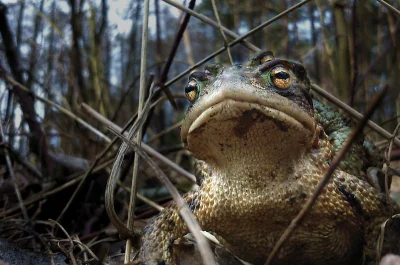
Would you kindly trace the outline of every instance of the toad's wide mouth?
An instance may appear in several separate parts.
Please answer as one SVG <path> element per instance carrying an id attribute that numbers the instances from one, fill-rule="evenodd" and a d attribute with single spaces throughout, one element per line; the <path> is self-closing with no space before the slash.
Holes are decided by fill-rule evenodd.
<path id="1" fill-rule="evenodd" d="M 251 94 L 236 92 L 232 93 L 229 91 L 220 91 L 218 94 L 208 98 L 205 102 L 193 107 L 188 113 L 182 126 L 181 133 L 181 138 L 185 145 L 187 142 L 188 135 L 204 126 L 209 122 L 221 122 L 238 118 L 242 117 L 246 113 L 252 112 L 253 119 L 259 119 L 261 114 L 264 119 L 272 120 L 280 130 L 293 129 L 299 131 L 303 131 L 304 134 L 312 136 L 315 130 L 315 123 L 312 117 L 294 103 L 279 95 L 270 94 L 268 97 L 261 98 Z M 253 116 L 257 112 L 256 117 Z"/>

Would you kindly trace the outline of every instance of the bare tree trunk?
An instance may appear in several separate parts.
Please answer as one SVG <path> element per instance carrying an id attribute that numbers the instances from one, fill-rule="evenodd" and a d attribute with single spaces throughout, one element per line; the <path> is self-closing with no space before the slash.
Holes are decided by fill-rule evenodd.
<path id="1" fill-rule="evenodd" d="M 368 39 L 368 35 L 366 34 L 365 30 L 359 30 L 358 25 L 363 22 L 363 18 L 369 16 L 368 7 L 363 4 L 358 4 L 356 11 L 357 15 L 357 19 L 355 27 L 355 30 L 358 31 L 356 35 L 358 37 L 355 43 L 354 53 L 357 53 L 358 67 L 358 73 L 364 73 L 368 70 L 369 64 L 369 60 L 368 56 L 369 52 L 369 45 L 366 47 L 364 40 Z M 354 99 L 356 102 L 358 98 L 360 101 L 369 102 L 370 98 L 369 99 L 370 94 L 369 90 L 369 85 L 365 84 L 366 79 L 361 83 L 360 78 L 357 78 L 356 86 L 360 86 L 356 89 L 359 89 L 359 96 Z M 383 51 L 379 51 L 381 43 L 381 39 L 379 33 L 380 29 L 380 22 L 377 25 L 377 30 L 378 34 L 376 39 L 378 48 L 378 57 Z"/>
<path id="2" fill-rule="evenodd" d="M 96 58 L 98 67 L 99 75 L 99 83 L 101 86 L 101 97 L 100 99 L 105 107 L 105 113 L 109 118 L 113 112 L 112 105 L 110 102 L 110 93 L 109 95 L 110 90 L 108 86 L 108 82 L 105 81 L 105 73 L 103 59 L 104 54 L 102 52 L 103 48 L 102 48 L 107 31 L 106 30 L 108 26 L 108 7 L 107 0 L 101 0 L 101 25 L 95 36 L 96 46 Z"/>
<path id="3" fill-rule="evenodd" d="M 53 71 L 54 63 L 53 64 L 54 49 L 55 31 L 53 27 L 50 27 L 50 33 L 48 41 L 48 45 L 47 64 L 47 76 L 46 76 L 44 88 L 48 98 L 52 100 L 53 96 L 51 90 L 51 86 L 53 82 L 53 74 L 52 76 Z M 52 6 L 51 9 L 51 20 L 55 22 L 56 4 L 56 0 L 53 0 Z M 47 117 L 48 113 L 48 107 L 49 106 L 45 105 L 44 106 L 45 111 L 44 112 Z"/>
<path id="4" fill-rule="evenodd" d="M 157 73 L 157 78 L 159 81 L 162 71 L 162 65 L 161 63 L 163 58 L 162 47 L 162 43 L 161 34 L 162 30 L 160 22 L 161 18 L 160 16 L 159 5 L 159 0 L 155 0 L 156 20 L 156 51 Z M 155 129 L 157 133 L 161 131 L 165 128 L 166 124 L 165 123 L 165 115 L 164 106 L 165 105 L 161 104 L 154 110 L 154 117 L 158 122 L 154 124 Z M 165 143 L 165 137 L 160 137 L 160 145 L 164 145 Z M 186 30 L 184 34 L 184 39 L 189 37 L 188 36 L 188 32 Z M 188 52 L 188 50 L 185 41 L 184 45 L 185 51 Z M 190 50 L 189 48 L 189 52 L 190 54 Z M 190 58 L 190 56 L 187 57 Z"/>
<path id="5" fill-rule="evenodd" d="M 282 22 L 282 27 L 284 34 L 282 37 L 281 44 L 282 42 L 282 53 L 286 56 L 284 57 L 288 57 L 290 56 L 289 41 L 289 17 L 287 16 L 285 16 L 281 18 Z M 285 10 L 287 9 L 287 5 L 286 1 L 281 1 L 281 10 Z"/>
<path id="6" fill-rule="evenodd" d="M 333 14 L 335 23 L 337 47 L 336 52 L 336 62 L 337 66 L 334 74 L 336 86 L 338 90 L 340 96 L 344 99 L 348 100 L 350 95 L 351 87 L 351 73 L 349 49 L 349 44 L 347 28 L 347 24 L 345 18 L 345 12 L 343 4 L 342 6 L 340 0 L 338 0 L 332 3 L 333 7 Z"/>
<path id="7" fill-rule="evenodd" d="M 320 0 L 316 0 L 316 2 L 320 15 L 320 20 L 321 28 L 323 39 L 324 50 L 323 54 L 324 58 L 324 62 L 327 60 L 329 64 L 329 68 L 331 72 L 331 74 L 335 79 L 336 66 L 334 60 L 334 51 L 330 44 L 330 36 L 326 28 L 325 23 L 325 15 L 324 11 L 323 2 Z M 337 95 L 338 93 L 336 85 L 335 87 L 334 85 L 333 90 Z M 327 89 L 331 89 L 333 88 L 325 83 L 324 84 Z M 325 78 L 322 78 L 323 81 L 325 81 Z"/>
<path id="8" fill-rule="evenodd" d="M 192 47 L 190 37 L 190 35 L 188 31 L 185 31 L 183 36 L 184 46 L 187 57 L 187 61 L 190 66 L 192 66 L 196 63 L 195 62 L 192 51 Z"/>
<path id="9" fill-rule="evenodd" d="M 41 29 L 41 18 L 39 14 L 43 13 L 44 1 L 45 0 L 41 0 L 40 6 L 38 11 L 36 13 L 34 19 L 34 27 L 33 34 L 31 40 L 31 48 L 29 58 L 28 79 L 26 83 L 27 87 L 32 89 L 33 79 L 35 75 L 36 71 L 37 53 L 37 46 L 36 42 L 39 32 Z"/>
<path id="10" fill-rule="evenodd" d="M 136 46 L 137 35 L 138 35 L 137 29 L 138 23 L 140 20 L 141 7 L 141 3 L 138 1 L 134 1 L 132 2 L 136 4 L 135 17 L 132 19 L 133 21 L 131 29 L 129 36 L 129 47 L 127 47 L 127 55 L 124 61 L 123 69 L 123 73 L 124 79 L 123 77 L 121 85 L 124 87 L 128 87 L 129 84 L 132 79 L 131 77 L 133 77 L 135 73 L 134 64 L 135 60 Z M 131 106 L 133 106 L 137 105 L 133 102 L 130 103 L 134 104 Z"/>
<path id="11" fill-rule="evenodd" d="M 93 105 L 97 107 L 103 116 L 108 116 L 108 108 L 105 106 L 110 106 L 108 94 L 104 87 L 102 80 L 104 80 L 104 73 L 102 57 L 101 51 L 102 39 L 107 22 L 107 7 L 106 0 L 102 0 L 102 14 L 100 26 L 98 31 L 96 31 L 96 11 L 92 6 L 90 9 L 90 31 L 91 33 L 89 49 L 87 52 L 89 56 L 89 66 L 91 85 L 94 91 L 94 95 L 89 102 L 93 102 Z"/>
<path id="12" fill-rule="evenodd" d="M 19 47 L 20 47 L 21 43 L 22 33 L 22 26 L 24 14 L 26 1 L 20 1 L 20 6 L 18 18 L 18 21 L 16 33 L 16 46 Z"/>
<path id="13" fill-rule="evenodd" d="M 357 13 L 357 6 L 356 1 L 353 2 L 352 11 L 352 16 L 351 27 L 352 33 L 350 38 L 351 42 L 351 45 L 349 50 L 351 55 L 352 74 L 351 79 L 351 87 L 350 100 L 349 102 L 350 106 L 354 107 L 355 98 L 357 90 L 358 76 L 358 55 L 357 57 L 358 51 L 357 47 L 358 45 L 358 34 L 357 36 L 358 31 L 357 24 L 358 26 Z"/>
<path id="14" fill-rule="evenodd" d="M 46 174 L 52 174 L 54 167 L 48 154 L 47 138 L 42 129 L 41 125 L 37 120 L 34 105 L 34 98 L 18 86 L 14 86 L 13 90 L 16 95 L 25 119 L 29 127 L 31 133 L 31 137 L 29 142 L 31 151 L 39 157 Z M 22 75 L 20 63 L 17 48 L 13 40 L 11 31 L 6 16 L 6 6 L 2 3 L 0 3 L 0 30 L 8 63 L 12 74 L 16 80 L 23 85 L 26 85 Z M 0 73 L 5 70 L 0 64 Z"/>
<path id="15" fill-rule="evenodd" d="M 308 9 L 311 27 L 311 36 L 312 44 L 313 48 L 316 48 L 317 44 L 318 46 L 317 39 L 317 34 L 318 34 L 315 27 L 315 15 L 314 17 L 315 8 L 314 3 L 309 3 L 309 7 Z M 314 77 L 317 83 L 320 83 L 321 79 L 320 74 L 320 69 L 318 55 L 318 49 L 315 49 L 315 51 L 313 55 L 313 60 L 314 62 L 313 67 L 314 65 L 314 70 L 315 76 Z"/>
<path id="16" fill-rule="evenodd" d="M 397 58 L 394 61 L 395 72 L 398 73 L 400 72 L 400 51 L 399 47 L 400 43 L 400 31 L 398 30 L 399 24 L 399 22 L 395 20 L 396 15 L 393 13 L 389 11 L 387 14 L 390 32 L 394 49 L 394 58 Z M 395 112 L 398 116 L 400 112 L 400 93 L 398 92 L 397 92 L 397 97 L 398 98 L 393 98 L 396 97 L 395 90 L 391 92 L 395 95 L 389 100 L 393 100 L 393 105 L 397 107 L 396 108 Z M 397 73 L 394 77 L 393 83 L 399 85 L 400 83 L 400 77 Z M 398 91 L 400 90 L 398 89 L 400 88 L 396 87 L 397 91 Z M 394 126 L 393 128 L 389 128 L 394 131 Z M 396 120 L 400 121 L 400 117 Z"/>
<path id="17" fill-rule="evenodd" d="M 79 44 L 82 38 L 82 31 L 81 27 L 82 21 L 81 22 L 82 14 L 82 8 L 84 0 L 80 1 L 80 5 L 77 6 L 76 0 L 69 0 L 71 15 L 70 22 L 72 30 L 72 46 L 71 55 L 70 68 L 73 73 L 73 81 L 71 82 L 72 88 L 71 86 L 70 102 L 74 102 L 75 100 L 76 93 L 84 91 L 86 87 L 82 71 L 83 67 L 82 59 L 83 57 L 80 45 Z M 81 94 L 83 101 L 87 101 L 90 99 L 85 97 L 85 93 Z M 75 81 L 79 89 L 76 90 L 75 86 Z"/>
<path id="18" fill-rule="evenodd" d="M 156 25 L 156 60 L 157 65 L 156 67 L 157 71 L 157 75 L 158 79 L 161 73 L 161 63 L 163 56 L 162 57 L 161 38 L 161 32 L 160 17 L 159 4 L 159 0 L 154 0 L 155 7 Z"/>

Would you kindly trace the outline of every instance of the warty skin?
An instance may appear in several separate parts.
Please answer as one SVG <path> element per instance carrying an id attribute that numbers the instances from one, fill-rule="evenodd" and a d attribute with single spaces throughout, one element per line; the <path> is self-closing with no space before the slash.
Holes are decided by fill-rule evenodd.
<path id="1" fill-rule="evenodd" d="M 185 146 L 200 162 L 201 173 L 198 181 L 201 186 L 184 197 L 203 230 L 212 232 L 220 238 L 223 245 L 242 260 L 255 264 L 263 264 L 277 241 L 312 193 L 327 169 L 335 153 L 328 136 L 315 116 L 313 104 L 310 94 L 310 82 L 302 65 L 292 62 L 274 58 L 271 52 L 263 52 L 255 55 L 243 65 L 226 67 L 219 65 L 208 67 L 205 72 L 191 74 L 185 93 L 192 104 L 186 115 L 181 131 L 181 137 Z M 363 161 L 356 160 L 334 173 L 330 181 L 303 222 L 282 248 L 273 264 L 372 264 L 376 258 L 376 244 L 379 234 L 379 225 L 390 216 L 390 205 L 399 213 L 399 207 L 392 201 L 388 202 L 383 194 L 364 179 L 361 174 L 351 175 L 364 169 Z M 139 258 L 146 264 L 175 264 L 173 241 L 188 233 L 188 229 L 173 203 L 152 220 L 144 230 Z"/>

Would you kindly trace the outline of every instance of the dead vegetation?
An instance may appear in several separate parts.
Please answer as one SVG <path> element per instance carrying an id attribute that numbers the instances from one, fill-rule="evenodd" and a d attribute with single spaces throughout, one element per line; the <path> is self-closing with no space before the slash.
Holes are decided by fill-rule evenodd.
<path id="1" fill-rule="evenodd" d="M 216 264 L 198 225 L 180 195 L 191 188 L 195 181 L 191 159 L 180 143 L 179 126 L 187 105 L 181 96 L 186 74 L 208 62 L 240 62 L 259 49 L 269 49 L 279 56 L 298 60 L 304 63 L 314 83 L 313 91 L 341 108 L 361 124 L 368 121 L 361 115 L 372 103 L 372 98 L 387 85 L 388 89 L 380 104 L 374 107 L 374 113 L 365 130 L 387 156 L 386 167 L 392 167 L 400 157 L 400 139 L 393 136 L 398 135 L 400 108 L 399 11 L 384 1 L 369 3 L 334 1 L 243 1 L 203 1 L 195 8 L 195 1 L 190 1 L 188 8 L 170 0 L 164 0 L 171 7 L 162 9 L 158 0 L 152 3 L 150 16 L 149 1 L 131 1 L 125 10 L 128 21 L 132 23 L 128 33 L 118 33 L 109 18 L 111 1 L 67 0 L 62 7 L 56 1 L 34 0 L 0 4 L 0 30 L 2 38 L 0 60 L 0 111 L 1 115 L 0 164 L 0 235 L 10 251 L 20 251 L 8 242 L 14 242 L 25 249 L 40 250 L 50 256 L 61 252 L 66 258 L 58 264 L 111 264 L 128 262 L 130 250 L 135 251 L 138 232 L 148 218 L 154 215 L 174 199 L 181 207 L 181 214 L 188 223 L 197 242 L 205 264 Z M 398 179 L 393 179 L 392 196 L 399 199 Z M 289 230 L 276 247 L 276 252 L 290 234 Z M 177 8 L 183 12 L 178 18 L 171 13 Z M 293 220 L 293 230 L 301 218 Z M 147 26 L 148 18 L 156 22 Z M 313 207 L 311 198 L 307 207 Z M 60 254 L 53 257 L 60 261 Z"/>

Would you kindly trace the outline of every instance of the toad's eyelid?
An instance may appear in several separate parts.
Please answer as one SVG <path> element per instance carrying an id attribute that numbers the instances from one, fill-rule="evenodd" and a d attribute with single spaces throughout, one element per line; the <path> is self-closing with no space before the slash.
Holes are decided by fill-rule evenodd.
<path id="1" fill-rule="evenodd" d="M 209 65 L 205 67 L 205 72 L 204 70 L 205 75 L 209 75 L 216 76 L 221 73 L 221 72 L 224 67 L 222 64 L 217 63 L 215 64 Z"/>
<path id="2" fill-rule="evenodd" d="M 281 67 L 289 71 L 292 69 L 290 64 L 288 61 L 279 59 L 273 59 L 262 64 L 255 68 L 253 72 L 254 74 L 259 73 L 263 74 L 264 73 L 270 71 L 274 68 L 277 67 Z"/>
<path id="3" fill-rule="evenodd" d="M 260 64 L 262 64 L 273 60 L 274 59 L 276 58 L 274 56 L 270 54 L 268 54 L 264 55 L 264 56 L 260 58 Z"/>
<path id="4" fill-rule="evenodd" d="M 198 82 L 200 82 L 208 80 L 208 78 L 205 72 L 194 72 L 189 76 L 189 80 L 194 80 Z"/>

